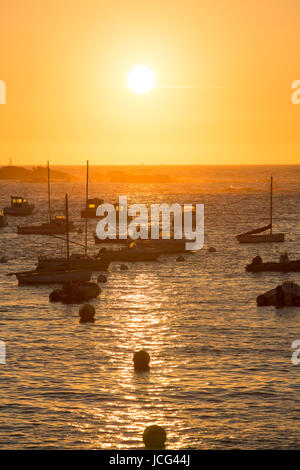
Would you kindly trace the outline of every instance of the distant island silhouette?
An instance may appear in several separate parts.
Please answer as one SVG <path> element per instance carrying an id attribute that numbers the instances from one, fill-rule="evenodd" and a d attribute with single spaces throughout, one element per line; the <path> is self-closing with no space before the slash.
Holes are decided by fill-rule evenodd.
<path id="1" fill-rule="evenodd" d="M 96 171 L 93 172 L 92 177 L 93 182 L 124 183 L 141 183 L 145 184 L 164 183 L 169 183 L 175 181 L 169 175 L 160 173 L 147 173 L 147 169 L 144 169 L 142 174 L 133 170 L 123 171 L 117 169 L 100 173 Z M 47 181 L 47 167 L 35 166 L 31 169 L 9 165 L 0 168 L 0 180 L 17 180 L 23 182 L 42 183 Z M 78 181 L 83 180 L 82 174 L 72 174 L 50 168 L 50 177 L 51 181 L 66 182 Z"/>
<path id="2" fill-rule="evenodd" d="M 32 168 L 32 170 L 21 167 L 13 166 L 5 166 L 0 168 L 0 180 L 18 180 L 24 182 L 40 183 L 47 182 L 47 168 L 38 166 Z M 50 169 L 50 174 L 51 180 L 57 181 L 68 182 L 78 179 L 68 174 L 63 172 Z"/>

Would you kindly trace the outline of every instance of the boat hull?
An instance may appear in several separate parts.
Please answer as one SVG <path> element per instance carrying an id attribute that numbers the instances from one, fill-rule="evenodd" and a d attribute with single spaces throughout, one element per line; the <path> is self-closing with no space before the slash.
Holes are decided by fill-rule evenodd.
<path id="1" fill-rule="evenodd" d="M 269 262 L 262 263 L 256 264 L 248 264 L 246 267 L 246 271 L 251 272 L 300 272 L 300 260 L 296 260 L 294 261 L 290 261 L 285 263 Z"/>
<path id="2" fill-rule="evenodd" d="M 29 205 L 26 207 L 19 208 L 13 207 L 5 207 L 4 209 L 4 213 L 5 215 L 16 216 L 25 216 L 29 215 L 33 212 L 34 208 L 34 205 Z"/>
<path id="3" fill-rule="evenodd" d="M 155 252 L 163 255 L 164 254 L 171 254 L 182 253 L 186 251 L 186 240 L 165 239 L 160 239 L 158 240 L 147 240 L 139 241 L 137 242 L 137 246 L 144 246 L 155 251 Z"/>
<path id="4" fill-rule="evenodd" d="M 0 217 L 0 227 L 4 227 L 8 226 L 8 222 L 6 216 L 4 215 Z"/>
<path id="5" fill-rule="evenodd" d="M 94 234 L 95 245 L 96 244 L 122 244 L 127 245 L 133 242 L 133 240 L 128 238 L 124 239 L 118 239 L 120 238 L 113 239 L 109 239 L 109 238 L 102 240 L 98 238 L 96 234 Z"/>
<path id="6" fill-rule="evenodd" d="M 136 262 L 155 261 L 160 256 L 160 252 L 154 251 L 147 251 L 131 249 L 126 250 L 114 251 L 113 250 L 106 252 L 104 252 L 100 255 L 105 259 L 110 259 L 110 261 Z"/>
<path id="7" fill-rule="evenodd" d="M 107 271 L 111 260 L 109 259 L 101 259 L 92 258 L 88 259 L 70 259 L 70 270 L 89 271 Z M 67 268 L 67 262 L 65 259 L 55 258 L 49 258 L 41 259 L 41 257 L 38 261 L 37 270 L 40 271 L 46 270 L 49 271 L 65 271 Z"/>
<path id="8" fill-rule="evenodd" d="M 239 235 L 236 237 L 240 244 L 241 243 L 275 243 L 284 242 L 284 233 L 273 233 L 275 234 L 258 235 Z"/>
<path id="9" fill-rule="evenodd" d="M 41 225 L 42 226 L 19 226 L 17 230 L 17 233 L 23 235 L 35 234 L 38 235 L 48 235 L 65 234 L 67 230 L 65 226 L 50 226 L 49 224 L 45 224 L 45 226 Z M 69 231 L 70 231 L 74 228 L 70 224 Z"/>
<path id="10" fill-rule="evenodd" d="M 76 282 L 83 281 L 87 282 L 91 279 L 92 272 L 84 271 L 68 271 L 56 272 L 52 271 L 48 272 L 30 271 L 28 272 L 16 273 L 16 276 L 20 285 L 28 285 L 51 284 L 62 284 L 66 282 Z"/>

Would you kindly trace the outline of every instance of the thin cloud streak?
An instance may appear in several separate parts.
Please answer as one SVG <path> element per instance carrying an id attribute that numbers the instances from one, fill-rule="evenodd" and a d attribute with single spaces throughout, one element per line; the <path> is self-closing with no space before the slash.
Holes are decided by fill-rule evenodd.
<path id="1" fill-rule="evenodd" d="M 222 85 L 210 86 L 200 86 L 194 85 L 196 86 L 190 85 L 156 85 L 152 88 L 163 89 L 204 89 L 202 90 L 209 89 L 223 89 L 226 87 Z M 113 87 L 122 88 L 131 88 L 127 85 L 113 85 Z"/>

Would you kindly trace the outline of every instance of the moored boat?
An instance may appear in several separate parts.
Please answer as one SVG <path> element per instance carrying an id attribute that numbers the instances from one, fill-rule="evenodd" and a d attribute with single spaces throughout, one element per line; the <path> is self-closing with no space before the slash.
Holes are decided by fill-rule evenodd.
<path id="1" fill-rule="evenodd" d="M 81 218 L 96 218 L 97 216 L 96 214 L 98 206 L 104 203 L 104 200 L 99 198 L 91 198 L 93 199 L 88 199 L 86 203 L 86 207 L 85 208 L 81 210 Z"/>
<path id="2" fill-rule="evenodd" d="M 172 238 L 168 239 L 146 240 L 137 240 L 137 247 L 142 248 L 142 247 L 146 248 L 151 249 L 161 254 L 165 254 L 182 253 L 186 251 L 186 239 L 177 239 Z"/>
<path id="3" fill-rule="evenodd" d="M 96 233 L 93 234 L 93 235 L 95 242 L 95 244 L 117 244 L 128 245 L 133 241 L 132 239 L 128 237 L 126 239 L 114 238 L 116 239 L 108 238 L 107 238 L 103 240 L 99 239 Z"/>
<path id="4" fill-rule="evenodd" d="M 49 298 L 50 302 L 61 302 L 66 304 L 70 304 L 81 303 L 86 301 L 92 298 L 98 297 L 101 292 L 101 289 L 98 284 L 91 282 L 66 282 L 61 289 L 56 289 L 50 293 Z"/>
<path id="5" fill-rule="evenodd" d="M 300 306 L 300 286 L 291 280 L 283 281 L 282 285 L 279 285 L 275 288 L 265 292 L 265 293 L 258 296 L 256 300 L 258 306 L 276 306 L 277 308 L 287 306 Z"/>
<path id="6" fill-rule="evenodd" d="M 11 199 L 11 205 L 7 207 L 4 208 L 4 213 L 5 215 L 16 216 L 25 216 L 29 215 L 33 212 L 34 206 L 33 204 L 29 204 L 28 199 L 23 197 L 16 196 L 12 196 Z"/>
<path id="7" fill-rule="evenodd" d="M 43 223 L 39 225 L 25 226 L 17 226 L 17 233 L 25 235 L 29 234 L 48 235 L 54 235 L 63 234 L 67 232 L 67 224 L 65 215 L 57 215 L 52 218 L 51 209 L 50 182 L 50 166 L 48 160 L 47 164 L 48 186 L 48 213 L 49 221 Z M 68 224 L 68 230 L 71 231 L 74 229 L 74 223 L 69 221 Z"/>
<path id="8" fill-rule="evenodd" d="M 66 233 L 67 229 L 66 222 L 66 217 L 62 215 L 57 215 L 48 222 L 42 223 L 41 225 L 23 226 L 18 226 L 17 231 L 18 234 L 30 234 L 47 235 L 62 234 Z M 74 226 L 73 222 L 69 221 L 69 231 L 74 230 Z"/>
<path id="9" fill-rule="evenodd" d="M 0 210 L 0 227 L 6 227 L 8 224 L 7 216 L 5 215 L 3 210 Z"/>
<path id="10" fill-rule="evenodd" d="M 140 248 L 133 244 L 133 246 L 117 250 L 111 250 L 101 249 L 98 254 L 103 259 L 108 259 L 112 262 L 113 261 L 132 262 L 136 262 L 155 261 L 159 257 L 161 253 L 159 251 L 150 249 Z"/>
<path id="11" fill-rule="evenodd" d="M 107 271 L 111 260 L 110 258 L 95 258 L 79 254 L 74 254 L 70 256 L 69 261 L 70 269 L 83 271 L 87 270 L 96 271 Z M 51 258 L 43 256 L 38 257 L 37 271 L 64 271 L 67 267 L 67 258 L 56 257 Z"/>
<path id="12" fill-rule="evenodd" d="M 18 279 L 19 285 L 27 285 L 50 284 L 62 284 L 66 282 L 75 281 L 84 281 L 88 282 L 91 278 L 92 272 L 84 271 L 77 271 L 73 270 L 67 271 L 48 271 L 50 272 L 44 271 L 41 272 L 36 270 L 31 271 L 14 273 Z"/>
<path id="13" fill-rule="evenodd" d="M 270 223 L 266 226 L 261 227 L 256 229 L 245 232 L 236 236 L 236 239 L 241 243 L 269 243 L 274 242 L 272 243 L 284 242 L 284 233 L 273 233 L 273 179 L 271 175 L 270 184 Z M 269 230 L 269 233 L 265 234 L 263 233 Z"/>
<path id="14" fill-rule="evenodd" d="M 246 271 L 251 272 L 300 272 L 300 260 L 289 260 L 288 257 L 283 258 L 284 254 L 279 262 L 263 262 L 260 257 L 256 257 L 253 259 L 251 264 L 246 264 Z"/>
<path id="15" fill-rule="evenodd" d="M 13 273 L 11 274 L 15 274 L 18 280 L 20 285 L 29 284 L 48 284 L 63 283 L 71 281 L 89 281 L 92 274 L 92 270 L 84 269 L 86 270 L 78 270 L 72 269 L 70 264 L 69 245 L 69 231 L 68 229 L 69 225 L 68 196 L 67 193 L 65 197 L 66 211 L 66 243 L 67 253 L 66 262 L 62 270 L 57 269 L 40 271 L 36 269 L 36 270 L 27 272 Z"/>

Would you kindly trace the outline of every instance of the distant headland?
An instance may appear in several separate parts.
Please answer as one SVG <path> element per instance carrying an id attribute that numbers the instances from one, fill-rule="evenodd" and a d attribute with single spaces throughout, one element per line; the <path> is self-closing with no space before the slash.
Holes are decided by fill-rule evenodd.
<path id="1" fill-rule="evenodd" d="M 0 167 L 0 180 L 16 180 L 24 182 L 39 183 L 47 182 L 47 168 L 45 167 L 38 166 L 31 169 L 27 169 L 23 167 L 19 167 L 10 165 L 8 166 Z M 50 177 L 52 181 L 56 181 L 67 182 L 76 180 L 77 178 L 63 172 L 50 169 Z"/>

